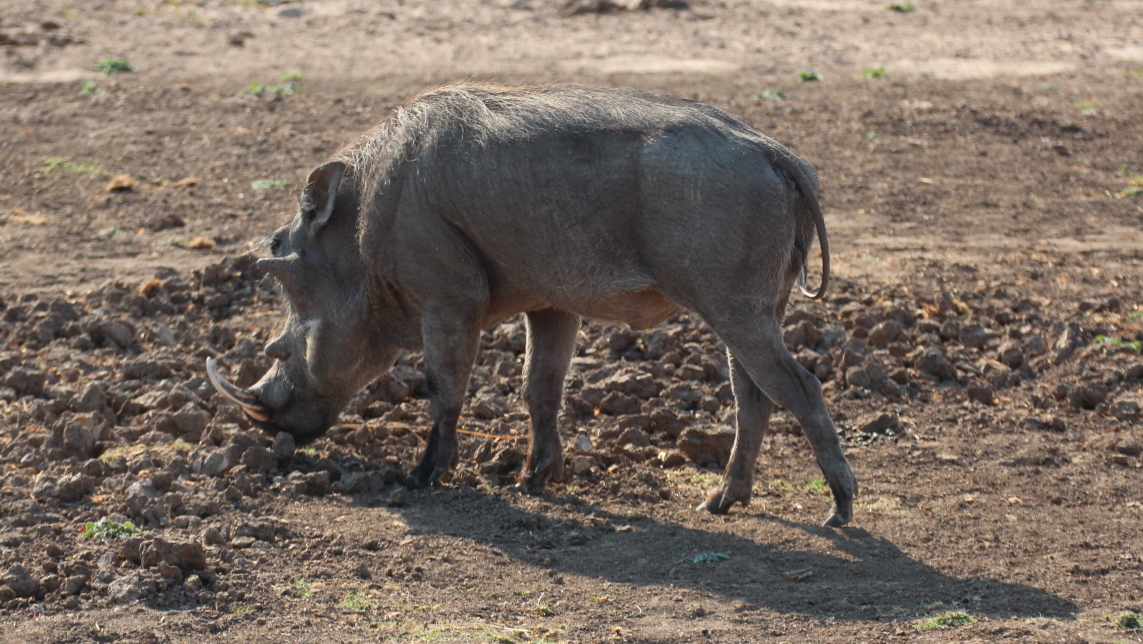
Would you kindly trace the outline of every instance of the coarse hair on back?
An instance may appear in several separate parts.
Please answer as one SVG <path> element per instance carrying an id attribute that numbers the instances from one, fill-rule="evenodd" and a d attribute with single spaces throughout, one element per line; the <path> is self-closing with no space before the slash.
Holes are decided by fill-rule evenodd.
<path id="1" fill-rule="evenodd" d="M 437 144 L 443 141 L 461 139 L 470 145 L 482 146 L 511 137 L 524 138 L 539 134 L 610 128 L 651 133 L 671 122 L 705 123 L 759 136 L 757 131 L 724 110 L 697 102 L 629 89 L 607 89 L 568 84 L 509 86 L 497 84 L 461 82 L 445 85 L 420 93 L 356 140 L 343 147 L 334 158 L 347 164 L 357 176 L 363 204 L 369 203 L 386 190 L 404 161 L 421 160 L 426 153 L 431 156 Z"/>

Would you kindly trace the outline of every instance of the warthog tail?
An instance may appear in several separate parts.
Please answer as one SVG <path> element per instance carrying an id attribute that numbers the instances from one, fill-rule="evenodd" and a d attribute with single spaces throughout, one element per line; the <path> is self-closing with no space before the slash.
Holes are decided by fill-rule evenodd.
<path id="1" fill-rule="evenodd" d="M 800 268 L 797 280 L 798 287 L 804 295 L 813 299 L 820 299 L 824 296 L 829 282 L 830 270 L 830 261 L 829 244 L 822 211 L 819 202 L 816 184 L 807 174 L 803 164 L 798 158 L 787 152 L 786 154 L 779 154 L 775 159 L 776 164 L 792 178 L 806 202 L 813 220 L 821 250 L 822 260 L 822 274 L 821 281 L 816 291 L 810 290 L 807 284 L 805 262 Z"/>

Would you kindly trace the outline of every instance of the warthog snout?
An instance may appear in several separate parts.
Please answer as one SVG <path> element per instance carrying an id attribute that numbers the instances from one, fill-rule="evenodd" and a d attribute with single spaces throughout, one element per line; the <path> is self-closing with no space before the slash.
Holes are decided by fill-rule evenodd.
<path id="1" fill-rule="evenodd" d="M 328 429 L 337 413 L 337 407 L 330 406 L 330 410 L 326 411 L 315 401 L 305 401 L 296 397 L 288 380 L 276 363 L 255 385 L 248 389 L 240 388 L 221 375 L 212 359 L 208 357 L 206 365 L 208 378 L 218 393 L 228 400 L 236 404 L 257 427 L 273 435 L 279 432 L 287 432 L 293 436 L 297 444 L 305 444 L 323 435 Z"/>

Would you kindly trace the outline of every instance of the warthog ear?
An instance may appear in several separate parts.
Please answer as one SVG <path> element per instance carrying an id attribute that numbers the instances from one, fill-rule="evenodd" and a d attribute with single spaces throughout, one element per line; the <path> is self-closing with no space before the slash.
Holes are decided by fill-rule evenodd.
<path id="1" fill-rule="evenodd" d="M 339 161 L 334 161 L 322 165 L 313 171 L 308 178 L 302 197 L 302 210 L 306 215 L 315 233 L 327 223 L 333 213 L 341 180 L 347 165 Z"/>

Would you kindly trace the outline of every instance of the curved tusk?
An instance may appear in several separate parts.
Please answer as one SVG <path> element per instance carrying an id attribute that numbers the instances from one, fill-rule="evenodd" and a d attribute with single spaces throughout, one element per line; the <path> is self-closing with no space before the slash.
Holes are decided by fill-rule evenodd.
<path id="1" fill-rule="evenodd" d="M 228 381 L 219 373 L 213 359 L 208 357 L 206 361 L 206 367 L 208 378 L 213 386 L 223 397 L 239 406 L 250 418 L 262 422 L 270 422 L 270 417 L 266 412 L 265 405 L 253 394 L 239 388 Z"/>

